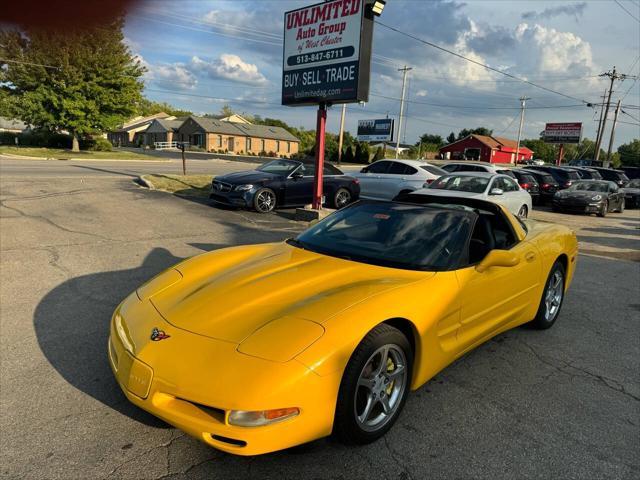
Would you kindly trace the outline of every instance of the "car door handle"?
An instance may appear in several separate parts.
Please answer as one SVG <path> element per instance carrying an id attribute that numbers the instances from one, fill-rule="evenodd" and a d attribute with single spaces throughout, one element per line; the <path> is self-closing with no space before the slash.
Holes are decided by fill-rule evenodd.
<path id="1" fill-rule="evenodd" d="M 532 262 L 534 259 L 535 261 L 536 256 L 534 252 L 528 252 L 525 254 L 525 258 L 527 262 Z"/>

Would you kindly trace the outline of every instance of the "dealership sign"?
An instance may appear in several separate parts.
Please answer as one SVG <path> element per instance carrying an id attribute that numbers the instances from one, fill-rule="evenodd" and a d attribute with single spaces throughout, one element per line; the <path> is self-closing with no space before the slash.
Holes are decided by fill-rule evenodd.
<path id="1" fill-rule="evenodd" d="M 557 143 L 561 144 L 570 143 L 579 143 L 581 138 L 582 128 L 582 123 L 578 122 L 572 123 L 547 123 L 544 130 L 541 134 L 545 143 Z"/>
<path id="2" fill-rule="evenodd" d="M 393 140 L 394 123 L 392 119 L 377 119 L 373 120 L 362 120 L 358 121 L 357 136 L 358 141 L 375 142 L 381 141 L 384 142 L 389 142 Z"/>
<path id="3" fill-rule="evenodd" d="M 373 21 L 365 16 L 366 0 L 333 0 L 286 12 L 284 18 L 284 33 L 282 99 L 282 105 L 308 105 L 324 103 L 342 103 L 368 101 Z"/>

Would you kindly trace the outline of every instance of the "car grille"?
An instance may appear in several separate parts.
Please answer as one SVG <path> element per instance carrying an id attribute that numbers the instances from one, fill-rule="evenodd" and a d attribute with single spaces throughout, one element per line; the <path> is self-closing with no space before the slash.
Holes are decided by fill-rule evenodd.
<path id="1" fill-rule="evenodd" d="M 229 192 L 233 189 L 231 184 L 215 180 L 212 183 L 212 187 L 213 191 L 222 192 L 224 193 Z"/>

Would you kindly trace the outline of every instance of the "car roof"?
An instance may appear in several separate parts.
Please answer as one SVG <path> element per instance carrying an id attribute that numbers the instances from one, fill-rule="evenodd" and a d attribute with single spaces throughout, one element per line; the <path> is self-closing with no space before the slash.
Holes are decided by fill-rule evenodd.
<path id="1" fill-rule="evenodd" d="M 475 161 L 454 161 L 452 162 L 447 162 L 447 163 L 443 165 L 471 165 L 484 166 L 490 168 L 494 168 L 495 170 L 496 166 L 495 165 L 487 162 Z"/>
<path id="2" fill-rule="evenodd" d="M 416 167 L 427 166 L 437 166 L 426 162 L 417 160 L 405 159 L 381 159 L 378 161 L 384 161 L 384 160 L 388 161 L 397 162 Z"/>
<path id="3" fill-rule="evenodd" d="M 461 172 L 452 172 L 442 176 L 459 176 L 472 177 L 491 178 L 497 176 L 510 177 L 507 175 L 490 172 Z"/>

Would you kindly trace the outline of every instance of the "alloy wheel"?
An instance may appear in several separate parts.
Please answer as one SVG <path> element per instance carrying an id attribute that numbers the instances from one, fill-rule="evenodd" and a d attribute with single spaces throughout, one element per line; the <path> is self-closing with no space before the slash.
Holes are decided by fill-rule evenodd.
<path id="1" fill-rule="evenodd" d="M 351 195 L 349 191 L 345 189 L 341 189 L 337 192 L 335 200 L 335 205 L 337 209 L 340 209 L 344 207 L 350 203 L 351 199 Z"/>
<path id="2" fill-rule="evenodd" d="M 545 320 L 549 322 L 553 321 L 558 313 L 561 305 L 564 291 L 564 281 L 562 272 L 558 269 L 556 269 L 548 283 L 546 292 L 545 293 Z"/>
<path id="3" fill-rule="evenodd" d="M 357 389 L 354 401 L 354 410 L 357 423 L 365 431 L 374 432 L 382 428 L 391 420 L 401 404 L 407 384 L 407 364 L 405 354 L 399 346 L 394 344 L 388 344 L 377 349 L 369 358 L 361 372 L 358 380 Z"/>
<path id="4" fill-rule="evenodd" d="M 270 212 L 275 206 L 275 195 L 272 191 L 264 190 L 259 192 L 256 200 L 256 208 L 259 212 L 263 213 Z"/>

